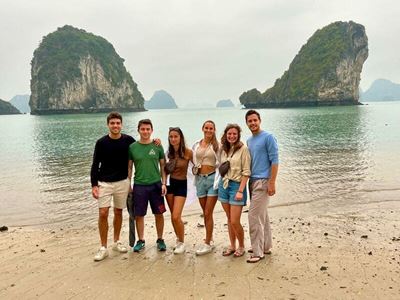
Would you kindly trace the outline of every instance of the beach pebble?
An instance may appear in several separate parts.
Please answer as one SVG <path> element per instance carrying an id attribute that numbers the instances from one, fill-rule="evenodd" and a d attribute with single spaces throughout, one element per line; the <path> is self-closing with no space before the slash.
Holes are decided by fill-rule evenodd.
<path id="1" fill-rule="evenodd" d="M 361 238 L 366 239 L 368 238 L 368 235 L 362 235 Z"/>
<path id="2" fill-rule="evenodd" d="M 372 251 L 371 250 L 368 254 L 368 255 L 372 255 Z"/>
<path id="3" fill-rule="evenodd" d="M 0 229 L 1 232 L 6 231 L 8 231 L 8 227 L 6 226 L 1 226 Z"/>
<path id="4" fill-rule="evenodd" d="M 324 236 L 328 236 L 328 233 L 326 232 L 325 231 Z"/>
<path id="5" fill-rule="evenodd" d="M 44 249 L 40 249 L 40 252 L 43 253 L 47 250 Z"/>
<path id="6" fill-rule="evenodd" d="M 329 268 L 325 266 L 321 266 L 320 270 L 323 271 L 325 271 Z"/>

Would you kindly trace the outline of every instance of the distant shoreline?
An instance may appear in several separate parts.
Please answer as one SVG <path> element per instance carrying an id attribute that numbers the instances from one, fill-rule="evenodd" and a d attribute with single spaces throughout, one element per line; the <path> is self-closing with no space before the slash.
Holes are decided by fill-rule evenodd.
<path id="1" fill-rule="evenodd" d="M 291 101 L 289 102 L 267 103 L 257 103 L 243 104 L 246 109 L 252 108 L 250 109 L 273 108 L 285 108 L 308 107 L 313 107 L 334 106 L 349 106 L 362 105 L 364 104 L 360 102 L 346 101 L 332 101 L 328 102 L 312 101 L 305 101 L 295 102 Z"/>
<path id="2" fill-rule="evenodd" d="M 125 112 L 140 112 L 147 111 L 146 109 L 142 108 L 100 108 L 96 109 L 60 109 L 42 110 L 44 109 L 39 110 L 31 111 L 30 115 L 50 115 L 69 114 L 78 114 L 99 113 L 107 113 L 112 111 Z"/>

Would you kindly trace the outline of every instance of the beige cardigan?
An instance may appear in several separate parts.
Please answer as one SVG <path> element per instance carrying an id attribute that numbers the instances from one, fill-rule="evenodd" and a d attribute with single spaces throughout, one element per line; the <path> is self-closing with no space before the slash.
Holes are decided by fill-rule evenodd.
<path id="1" fill-rule="evenodd" d="M 230 149 L 228 155 L 223 151 L 221 151 L 221 157 L 220 161 L 222 163 L 228 160 L 230 161 L 230 168 L 227 174 L 223 177 L 224 184 L 224 188 L 226 188 L 225 185 L 227 185 L 229 180 L 237 182 L 241 182 L 242 176 L 251 176 L 251 159 L 249 151 L 246 145 L 242 145 L 242 147 L 235 152 L 231 158 L 232 153 L 234 149 Z"/>

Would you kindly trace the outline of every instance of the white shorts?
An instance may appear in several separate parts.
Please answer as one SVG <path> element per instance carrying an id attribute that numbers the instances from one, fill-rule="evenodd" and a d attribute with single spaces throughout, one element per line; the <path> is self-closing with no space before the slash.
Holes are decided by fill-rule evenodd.
<path id="1" fill-rule="evenodd" d="M 99 208 L 109 207 L 111 206 L 111 202 L 113 199 L 113 207 L 116 208 L 122 209 L 126 207 L 126 202 L 129 191 L 130 182 L 127 178 L 123 180 L 114 182 L 104 182 L 98 181 L 99 190 L 99 194 L 98 203 Z"/>

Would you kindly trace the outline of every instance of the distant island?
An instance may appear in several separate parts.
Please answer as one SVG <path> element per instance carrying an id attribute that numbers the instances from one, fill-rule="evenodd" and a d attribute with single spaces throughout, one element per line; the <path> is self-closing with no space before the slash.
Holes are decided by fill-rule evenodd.
<path id="1" fill-rule="evenodd" d="M 239 98 L 241 103 L 247 108 L 290 107 L 327 105 L 358 105 L 360 74 L 364 63 L 368 56 L 368 41 L 364 26 L 351 21 L 349 22 L 336 22 L 316 31 L 302 47 L 291 63 L 288 70 L 284 72 L 281 78 L 277 79 L 273 87 L 261 93 L 256 88 L 243 93 Z"/>
<path id="2" fill-rule="evenodd" d="M 21 112 L 10 103 L 1 99 L 0 100 L 0 115 L 6 115 L 17 114 L 21 114 Z"/>
<path id="3" fill-rule="evenodd" d="M 360 94 L 360 99 L 362 102 L 367 101 L 400 101 L 400 84 L 393 83 L 392 81 L 385 79 L 378 79 L 373 82 L 368 90 Z"/>
<path id="4" fill-rule="evenodd" d="M 217 102 L 216 107 L 234 107 L 234 106 L 233 102 L 229 99 L 225 99 L 227 100 L 221 100 Z"/>
<path id="5" fill-rule="evenodd" d="M 30 109 L 29 104 L 30 95 L 17 95 L 13 97 L 9 102 L 14 106 L 22 113 L 30 113 Z"/>
<path id="6" fill-rule="evenodd" d="M 146 100 L 144 105 L 146 109 L 174 109 L 178 108 L 174 99 L 169 93 L 163 90 L 157 90 L 153 95 L 147 102 Z"/>
<path id="7" fill-rule="evenodd" d="M 31 95 L 29 104 L 31 108 L 31 114 L 81 113 L 92 112 L 107 112 L 112 110 L 125 111 L 142 111 L 144 100 L 131 76 L 124 66 L 124 60 L 116 52 L 113 46 L 106 39 L 68 25 L 66 25 L 44 37 L 39 46 L 34 52 L 31 64 Z"/>

